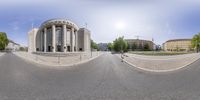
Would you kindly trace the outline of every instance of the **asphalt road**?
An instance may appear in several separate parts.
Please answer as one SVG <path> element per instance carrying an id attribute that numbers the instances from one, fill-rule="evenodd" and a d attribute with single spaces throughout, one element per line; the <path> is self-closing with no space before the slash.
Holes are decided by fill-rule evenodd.
<path id="1" fill-rule="evenodd" d="M 40 66 L 27 62 L 13 54 L 9 53 L 4 55 L 0 57 L 0 100 L 200 100 L 200 60 L 185 68 L 177 71 L 165 73 L 157 73 L 147 72 L 141 71 L 121 62 L 119 58 L 114 55 L 107 53 L 87 63 L 63 70 L 59 70 L 43 68 Z"/>

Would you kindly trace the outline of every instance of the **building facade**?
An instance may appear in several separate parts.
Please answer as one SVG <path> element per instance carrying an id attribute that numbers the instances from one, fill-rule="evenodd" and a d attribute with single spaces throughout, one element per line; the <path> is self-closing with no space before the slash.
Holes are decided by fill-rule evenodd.
<path id="1" fill-rule="evenodd" d="M 9 42 L 5 49 L 9 51 L 18 51 L 20 47 L 20 45 L 11 40 L 9 40 Z"/>
<path id="2" fill-rule="evenodd" d="M 76 24 L 71 21 L 64 19 L 52 19 L 44 22 L 39 28 L 35 28 L 31 30 L 28 34 L 29 38 L 29 44 L 28 51 L 31 52 L 77 52 L 82 51 L 86 52 L 90 50 L 90 31 L 84 28 L 79 28 Z"/>
<path id="3" fill-rule="evenodd" d="M 108 43 L 100 43 L 98 44 L 97 44 L 100 51 L 108 51 Z"/>
<path id="4" fill-rule="evenodd" d="M 193 51 L 194 49 L 192 47 L 191 39 L 172 39 L 174 40 L 169 40 L 164 43 L 163 46 L 164 51 Z"/>
<path id="5" fill-rule="evenodd" d="M 134 46 L 135 50 L 144 50 L 145 49 L 145 45 L 148 45 L 149 50 L 154 50 L 155 46 L 154 48 L 154 43 L 153 42 L 148 40 L 134 39 L 125 39 L 125 40 L 129 46 L 128 50 L 129 49 L 133 48 L 134 45 L 135 47 Z"/>

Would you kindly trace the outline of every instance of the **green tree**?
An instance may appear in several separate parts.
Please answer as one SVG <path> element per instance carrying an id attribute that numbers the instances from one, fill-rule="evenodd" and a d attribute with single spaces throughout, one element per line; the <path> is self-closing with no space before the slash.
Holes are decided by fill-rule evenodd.
<path id="1" fill-rule="evenodd" d="M 113 49 L 113 43 L 108 43 L 107 48 L 108 46 L 109 51 L 112 51 Z"/>
<path id="2" fill-rule="evenodd" d="M 91 48 L 93 49 L 97 49 L 98 50 L 99 49 L 97 43 L 95 43 L 92 39 L 91 42 Z"/>
<path id="3" fill-rule="evenodd" d="M 20 47 L 19 50 L 21 51 L 25 51 L 27 50 L 23 47 Z"/>
<path id="4" fill-rule="evenodd" d="M 127 50 L 128 45 L 126 41 L 125 42 L 124 37 L 120 37 L 116 39 L 115 40 L 113 43 L 113 49 L 118 52 L 126 52 Z"/>
<path id="5" fill-rule="evenodd" d="M 146 51 L 150 50 L 149 45 L 150 44 L 146 43 L 144 45 L 144 50 Z"/>
<path id="6" fill-rule="evenodd" d="M 0 50 L 4 50 L 6 46 L 7 46 L 9 41 L 5 32 L 0 32 Z"/>
<path id="7" fill-rule="evenodd" d="M 132 51 L 134 51 L 137 47 L 136 43 L 134 42 L 132 45 Z"/>
<path id="8" fill-rule="evenodd" d="M 199 33 L 195 35 L 194 35 L 191 42 L 192 42 L 192 47 L 196 49 L 197 52 L 199 52 L 200 46 L 200 33 Z"/>

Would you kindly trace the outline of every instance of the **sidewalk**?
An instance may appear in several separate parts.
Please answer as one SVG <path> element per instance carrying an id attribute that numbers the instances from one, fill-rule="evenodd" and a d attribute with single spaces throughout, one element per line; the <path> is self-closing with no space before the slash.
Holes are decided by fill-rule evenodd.
<path id="1" fill-rule="evenodd" d="M 5 53 L 0 52 L 0 56 L 4 55 Z"/>
<path id="2" fill-rule="evenodd" d="M 0 56 L 4 55 L 4 53 L 0 52 Z"/>
<path id="3" fill-rule="evenodd" d="M 23 58 L 23 59 L 28 61 L 32 63 L 36 63 L 36 64 L 48 66 L 48 68 L 55 68 L 57 69 L 69 67 L 80 64 L 87 62 L 98 57 L 104 53 L 102 52 L 92 52 L 92 56 L 91 53 L 83 53 L 71 54 L 67 56 L 49 56 L 34 54 L 29 53 L 25 52 L 14 52 L 13 54 L 17 55 L 19 57 Z"/>
<path id="4" fill-rule="evenodd" d="M 124 61 L 129 64 L 137 68 L 148 71 L 159 72 L 163 72 L 177 70 L 186 66 L 192 63 L 200 58 L 200 53 L 186 54 L 182 55 L 166 56 L 148 56 L 132 54 L 126 53 L 124 57 Z M 119 53 L 117 56 L 120 57 Z"/>

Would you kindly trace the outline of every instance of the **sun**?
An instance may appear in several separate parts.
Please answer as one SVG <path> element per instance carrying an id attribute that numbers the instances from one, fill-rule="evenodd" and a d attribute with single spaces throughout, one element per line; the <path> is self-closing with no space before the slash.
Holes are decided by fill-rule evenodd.
<path id="1" fill-rule="evenodd" d="M 115 27 L 120 30 L 123 30 L 126 26 L 125 22 L 123 21 L 119 21 L 115 23 Z"/>

